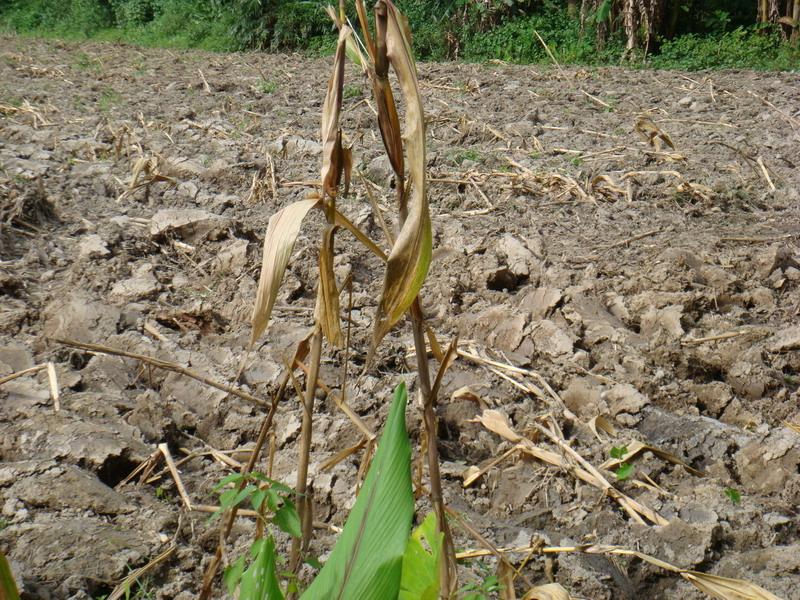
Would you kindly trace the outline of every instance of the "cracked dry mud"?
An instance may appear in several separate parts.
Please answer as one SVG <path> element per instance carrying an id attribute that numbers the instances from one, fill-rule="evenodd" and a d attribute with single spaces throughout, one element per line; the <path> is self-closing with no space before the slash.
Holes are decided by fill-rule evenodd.
<path id="1" fill-rule="evenodd" d="M 631 546 L 681 567 L 747 579 L 788 600 L 800 600 L 800 435 L 786 424 L 800 423 L 800 75 L 750 72 L 681 73 L 613 69 L 559 70 L 530 66 L 423 64 L 419 71 L 428 120 L 430 192 L 436 258 L 422 294 L 425 313 L 442 344 L 458 333 L 464 350 L 521 368 L 522 373 L 460 358 L 444 379 L 439 409 L 445 500 L 497 546 L 564 545 L 585 541 Z M 319 114 L 331 61 L 297 56 L 223 55 L 2 37 L 0 61 L 0 377 L 50 360 L 56 364 L 62 409 L 54 413 L 45 370 L 0 386 L 0 541 L 27 598 L 87 598 L 107 594 L 128 572 L 149 562 L 176 537 L 178 549 L 148 582 L 154 598 L 193 598 L 218 536 L 204 513 L 186 512 L 168 473 L 146 483 L 120 483 L 164 441 L 177 459 L 194 454 L 178 468 L 193 503 L 215 505 L 213 485 L 228 472 L 207 450 L 238 450 L 230 458 L 245 461 L 263 414 L 239 399 L 179 375 L 141 367 L 136 361 L 70 349 L 51 338 L 97 343 L 179 362 L 220 381 L 233 382 L 245 347 L 267 220 L 277 208 L 305 196 L 320 170 Z M 701 478 L 649 452 L 634 461 L 633 478 L 613 484 L 668 520 L 664 527 L 636 524 L 600 491 L 547 464 L 511 456 L 465 489 L 461 478 L 470 466 L 482 467 L 512 446 L 474 420 L 485 407 L 500 411 L 538 446 L 556 448 L 534 433 L 535 419 L 550 412 L 575 450 L 599 468 L 613 447 L 640 441 L 675 455 L 705 475 Z M 522 572 L 533 583 L 555 579 L 580 598 L 701 599 L 689 583 L 638 560 L 561 554 L 529 561 Z M 249 392 L 267 398 L 274 389 L 286 356 L 313 318 L 317 215 L 298 240 L 269 332 L 242 375 Z M 324 471 L 322 462 L 359 441 L 359 431 L 321 395 L 312 450 L 316 521 L 341 525 L 350 510 L 361 452 Z M 349 402 L 371 428 L 380 430 L 392 388 L 402 380 L 415 387 L 407 323 L 386 337 L 371 372 L 350 381 Z M 343 125 L 359 168 L 383 206 L 391 209 L 390 170 L 379 141 L 364 79 L 349 65 Z M 362 366 L 383 270 L 344 231 L 337 237 L 336 275 L 352 277 L 353 373 Z M 301 414 L 296 399 L 288 397 L 276 415 L 274 477 L 293 483 Z M 340 207 L 377 240 L 383 239 L 359 180 Z M 322 378 L 338 387 L 341 354 L 326 351 Z M 241 518 L 234 529 L 231 554 L 244 550 L 253 524 Z M 312 550 L 323 557 L 336 538 L 320 528 Z M 464 582 L 482 575 L 475 560 L 462 568 Z M 421 418 L 412 408 L 407 421 L 416 442 Z M 457 529 L 457 547 L 477 546 Z M 598 422 L 612 425 L 614 433 L 589 428 Z M 725 494 L 730 487 L 742 495 L 736 504 Z M 664 131 L 676 147 L 655 140 Z"/>

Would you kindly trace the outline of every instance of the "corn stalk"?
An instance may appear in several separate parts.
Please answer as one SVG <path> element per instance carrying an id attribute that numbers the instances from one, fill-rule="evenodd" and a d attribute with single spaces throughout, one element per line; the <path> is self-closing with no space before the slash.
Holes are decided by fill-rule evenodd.
<path id="1" fill-rule="evenodd" d="M 436 399 L 432 391 L 425 339 L 425 326 L 418 295 L 430 265 L 432 238 L 429 210 L 427 202 L 425 124 L 415 65 L 410 45 L 410 34 L 405 18 L 389 0 L 379 0 L 374 9 L 376 28 L 375 42 L 371 39 L 363 3 L 357 0 L 356 5 L 371 62 L 366 69 L 371 82 L 378 112 L 379 126 L 386 151 L 395 174 L 398 211 L 398 233 L 388 259 L 383 291 L 376 316 L 371 357 L 377 345 L 405 313 L 409 314 L 412 325 L 420 389 L 423 402 L 423 421 L 427 438 L 427 455 L 430 483 L 430 499 L 437 517 L 438 528 L 444 537 L 445 554 L 440 563 L 441 597 L 448 598 L 456 586 L 454 549 L 445 511 L 440 477 L 435 408 Z M 388 74 L 390 64 L 395 71 L 405 103 L 405 136 L 402 131 Z M 405 171 L 406 157 L 408 164 L 408 180 Z"/>

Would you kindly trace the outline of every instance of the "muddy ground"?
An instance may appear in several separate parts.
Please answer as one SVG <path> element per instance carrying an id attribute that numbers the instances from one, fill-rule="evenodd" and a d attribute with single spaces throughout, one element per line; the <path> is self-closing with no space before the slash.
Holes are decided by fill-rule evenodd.
<path id="1" fill-rule="evenodd" d="M 800 422 L 800 75 L 745 72 L 693 73 L 426 63 L 419 70 L 427 113 L 435 260 L 423 293 L 425 313 L 443 345 L 458 333 L 463 351 L 502 363 L 494 369 L 463 356 L 445 376 L 440 401 L 440 439 L 446 501 L 498 547 L 598 542 L 635 548 L 684 568 L 749 579 L 787 600 L 800 599 L 800 435 L 788 425 Z M 0 377 L 52 360 L 57 374 L 61 409 L 55 412 L 45 370 L 0 386 L 0 541 L 28 598 L 99 598 L 175 541 L 178 549 L 133 591 L 141 598 L 193 598 L 218 536 L 206 513 L 186 511 L 173 480 L 159 461 L 147 482 L 125 479 L 164 442 L 177 461 L 191 503 L 216 505 L 213 486 L 235 461 L 245 461 L 264 410 L 198 382 L 122 359 L 69 348 L 52 338 L 103 344 L 180 363 L 220 381 L 233 383 L 246 345 L 267 220 L 278 207 L 305 196 L 320 173 L 319 116 L 330 60 L 295 56 L 223 55 L 2 37 L 0 72 Z M 648 452 L 632 461 L 634 474 L 623 482 L 602 468 L 609 482 L 661 516 L 668 525 L 637 524 L 614 500 L 563 470 L 514 453 L 465 489 L 464 472 L 502 455 L 513 445 L 474 420 L 487 408 L 499 411 L 537 446 L 561 452 L 533 426 L 549 413 L 572 448 L 598 468 L 615 447 L 642 442 L 673 454 L 703 476 Z M 680 578 L 637 560 L 566 554 L 529 560 L 521 572 L 532 584 L 558 580 L 578 598 L 691 599 L 705 597 Z M 320 217 L 314 215 L 298 242 L 270 328 L 242 374 L 242 389 L 268 399 L 280 378 L 283 361 L 311 323 Z M 316 537 L 312 551 L 323 558 L 335 539 L 324 524 L 341 525 L 351 507 L 361 451 L 326 470 L 323 462 L 361 440 L 359 430 L 321 393 L 313 443 Z M 385 243 L 364 192 L 367 184 L 391 220 L 392 185 L 363 78 L 349 65 L 343 126 L 363 176 L 339 206 L 378 241 Z M 382 342 L 375 368 L 348 386 L 349 403 L 370 427 L 379 432 L 393 386 L 404 380 L 415 390 L 410 329 L 405 323 Z M 382 274 L 381 264 L 342 232 L 337 241 L 336 275 L 353 278 L 351 374 L 362 370 Z M 282 403 L 275 422 L 274 477 L 293 483 L 301 413 L 293 393 Z M 339 387 L 343 352 L 326 350 L 322 378 Z M 464 564 L 463 583 L 493 572 L 493 558 Z M 234 530 L 232 556 L 244 549 L 254 524 L 242 518 Z M 418 441 L 420 418 L 409 409 L 409 430 Z M 457 529 L 459 549 L 479 544 Z"/>

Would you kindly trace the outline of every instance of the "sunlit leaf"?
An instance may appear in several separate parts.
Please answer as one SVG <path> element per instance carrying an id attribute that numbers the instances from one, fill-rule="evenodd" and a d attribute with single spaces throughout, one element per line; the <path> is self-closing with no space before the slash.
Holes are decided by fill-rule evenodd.
<path id="1" fill-rule="evenodd" d="M 284 596 L 281 590 L 276 572 L 275 542 L 271 536 L 257 541 L 251 547 L 252 562 L 249 567 L 242 573 L 239 591 L 239 600 L 283 600 Z"/>
<path id="2" fill-rule="evenodd" d="M 429 513 L 423 522 L 412 534 L 407 543 L 403 561 L 399 600 L 434 600 L 438 598 L 440 586 L 439 565 L 441 558 L 443 535 L 437 531 L 437 526 L 435 513 Z"/>
<path id="3" fill-rule="evenodd" d="M 252 329 L 250 343 L 251 347 L 266 329 L 283 277 L 303 220 L 307 213 L 320 202 L 314 198 L 293 203 L 274 214 L 269 221 L 265 239 L 261 272 L 252 321 Z"/>
<path id="4" fill-rule="evenodd" d="M 524 595 L 522 600 L 572 600 L 572 598 L 565 588 L 563 588 L 558 582 L 539 586 L 537 586 L 531 589 Z"/>
<path id="5" fill-rule="evenodd" d="M 701 591 L 719 600 L 780 600 L 777 596 L 754 584 L 743 580 L 729 578 L 691 571 L 680 574 Z"/>
<path id="6" fill-rule="evenodd" d="M 315 580 L 302 596 L 302 600 L 354 599 L 363 600 L 385 600 L 397 597 L 400 586 L 402 562 L 411 528 L 414 506 L 410 467 L 411 449 L 405 425 L 405 407 L 408 396 L 403 384 L 397 387 L 386 425 L 363 486 L 341 534 L 327 562 Z"/>
<path id="7" fill-rule="evenodd" d="M 387 262 L 387 256 L 365 233 L 354 224 L 344 215 L 338 211 L 335 212 L 335 224 L 344 228 L 351 232 L 362 244 L 374 254 L 380 258 L 383 262 Z"/>

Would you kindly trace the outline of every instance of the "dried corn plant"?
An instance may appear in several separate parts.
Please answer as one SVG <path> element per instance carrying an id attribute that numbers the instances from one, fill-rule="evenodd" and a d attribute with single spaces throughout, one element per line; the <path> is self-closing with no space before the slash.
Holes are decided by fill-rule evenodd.
<path id="1" fill-rule="evenodd" d="M 440 563 L 440 595 L 448 598 L 456 587 L 456 570 L 453 544 L 448 526 L 442 494 L 437 442 L 436 401 L 435 387 L 431 385 L 425 337 L 426 329 L 418 297 L 431 261 L 432 240 L 431 223 L 427 198 L 425 125 L 424 114 L 407 21 L 390 0 L 378 0 L 374 10 L 376 33 L 373 43 L 362 0 L 356 0 L 356 6 L 369 60 L 364 66 L 371 83 L 377 108 L 380 132 L 397 182 L 396 187 L 399 231 L 388 259 L 383 289 L 375 322 L 371 357 L 376 346 L 407 311 L 410 315 L 413 333 L 422 403 L 430 487 L 430 499 L 436 514 L 439 530 L 444 536 L 444 558 Z M 393 92 L 388 78 L 389 66 L 393 68 L 401 90 L 405 109 L 405 132 L 401 128 Z M 446 368 L 447 361 L 442 361 L 442 368 Z M 408 176 L 404 170 L 407 162 Z"/>
<path id="2" fill-rule="evenodd" d="M 314 208 L 322 209 L 327 222 L 320 244 L 318 289 L 306 382 L 303 394 L 303 414 L 296 491 L 302 498 L 306 493 L 315 393 L 324 338 L 333 346 L 342 347 L 343 339 L 340 318 L 339 293 L 333 272 L 334 238 L 337 227 L 345 227 L 371 251 L 387 262 L 383 286 L 376 314 L 368 363 L 374 359 L 376 348 L 389 331 L 408 313 L 411 319 L 417 357 L 432 502 L 440 529 L 445 535 L 446 560 L 441 561 L 441 587 L 443 597 L 448 597 L 455 586 L 455 560 L 442 497 L 436 438 L 435 395 L 427 360 L 426 329 L 417 297 L 427 275 L 431 260 L 432 242 L 431 224 L 427 200 L 424 114 L 406 20 L 390 0 L 380 0 L 375 7 L 376 32 L 374 39 L 370 33 L 363 2 L 356 3 L 365 41 L 357 40 L 347 22 L 341 2 L 338 14 L 332 8 L 327 10 L 339 28 L 339 38 L 322 114 L 323 158 L 319 193 L 283 208 L 270 219 L 266 236 L 261 274 L 252 321 L 251 349 L 267 328 L 283 276 L 304 218 Z M 343 146 L 339 120 L 341 109 L 345 58 L 347 54 L 361 65 L 371 81 L 378 110 L 378 122 L 385 148 L 396 177 L 398 215 L 396 235 L 390 235 L 391 251 L 388 257 L 361 231 L 336 209 L 336 200 L 341 183 L 348 191 L 352 162 L 351 150 Z M 308 502 L 301 502 L 301 518 L 308 526 L 303 529 L 310 533 L 292 547 L 292 566 L 298 566 L 301 553 L 308 545 L 311 528 Z M 401 126 L 392 88 L 389 82 L 389 66 L 395 71 L 405 107 L 404 131 Z"/>

